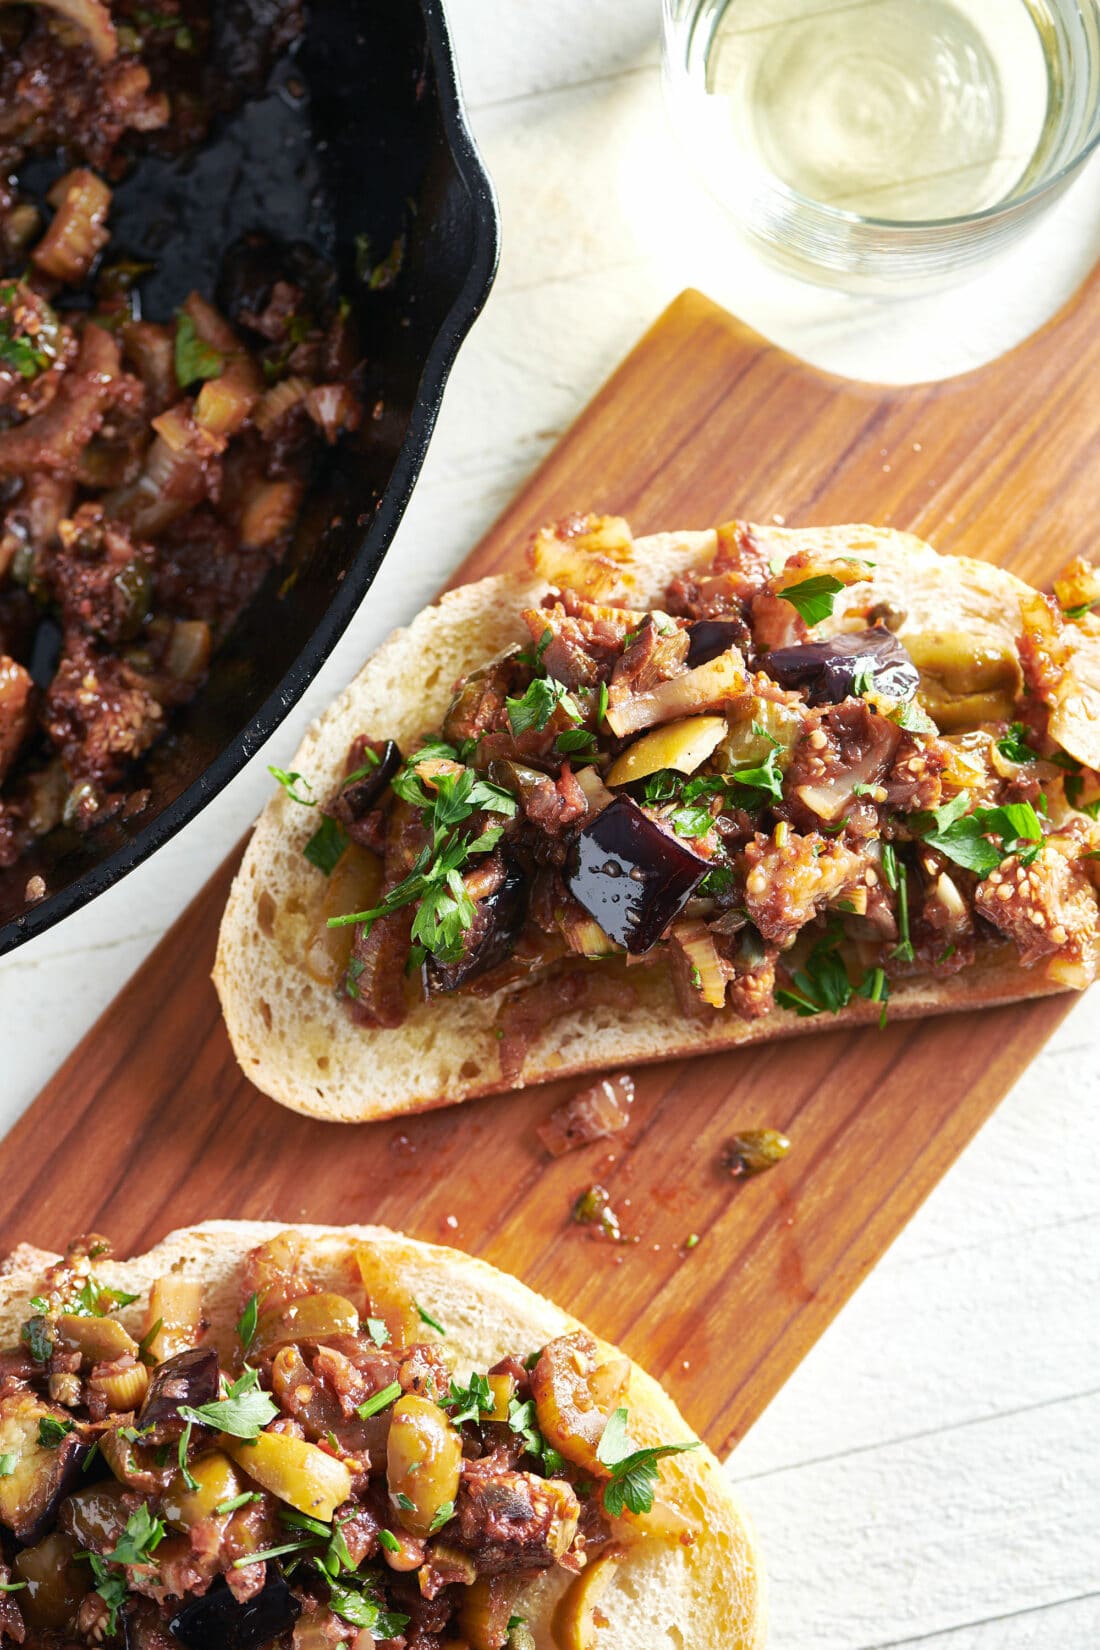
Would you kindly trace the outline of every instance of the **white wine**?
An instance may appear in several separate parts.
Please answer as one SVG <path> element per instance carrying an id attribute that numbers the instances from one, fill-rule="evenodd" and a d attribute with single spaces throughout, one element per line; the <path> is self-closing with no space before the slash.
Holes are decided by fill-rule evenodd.
<path id="1" fill-rule="evenodd" d="M 886 222 L 930 222 L 982 212 L 1025 190 L 1050 148 L 1068 91 L 1055 33 L 1046 26 L 1045 0 L 701 0 L 693 12 L 688 60 L 694 79 L 703 79 L 710 109 L 709 141 L 728 144 L 728 165 L 757 165 L 805 200 Z"/>

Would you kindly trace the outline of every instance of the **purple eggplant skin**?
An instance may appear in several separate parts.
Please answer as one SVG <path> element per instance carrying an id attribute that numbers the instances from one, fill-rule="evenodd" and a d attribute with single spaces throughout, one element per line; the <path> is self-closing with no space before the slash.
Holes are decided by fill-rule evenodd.
<path id="1" fill-rule="evenodd" d="M 576 837 L 567 862 L 564 879 L 571 893 L 613 941 L 637 956 L 654 947 L 669 923 L 678 915 L 709 869 L 709 863 L 647 816 L 631 798 L 621 796 L 609 805 Z"/>
<path id="2" fill-rule="evenodd" d="M 769 676 L 785 688 L 804 690 L 810 705 L 835 704 L 856 693 L 856 682 L 867 677 L 876 692 L 897 701 L 911 700 L 919 687 L 919 672 L 901 642 L 888 630 L 880 626 L 870 629 L 814 639 L 806 643 L 774 650 L 762 656 L 760 664 Z"/>
<path id="3" fill-rule="evenodd" d="M 509 861 L 504 881 L 496 891 L 478 903 L 473 925 L 466 935 L 464 953 L 451 963 L 429 956 L 424 969 L 425 995 L 434 996 L 455 990 L 471 979 L 484 974 L 510 956 L 524 928 L 530 900 L 530 880 L 513 862 Z"/>
<path id="4" fill-rule="evenodd" d="M 224 1582 L 216 1582 L 204 1596 L 185 1604 L 169 1621 L 170 1631 L 187 1650 L 259 1650 L 293 1628 L 301 1612 L 301 1605 L 290 1591 L 275 1565 L 268 1562 L 263 1590 L 245 1603 L 238 1602 Z"/>
<path id="5" fill-rule="evenodd" d="M 78 1437 L 75 1432 L 66 1436 L 57 1447 L 55 1462 L 42 1492 L 35 1500 L 33 1514 L 28 1508 L 28 1515 L 17 1522 L 12 1529 L 16 1537 L 24 1546 L 34 1546 L 54 1528 L 61 1503 L 82 1481 L 82 1470 L 91 1450 L 91 1444 Z"/>
<path id="6" fill-rule="evenodd" d="M 751 642 L 751 636 L 747 626 L 741 619 L 731 617 L 698 620 L 689 627 L 689 648 L 686 660 L 687 668 L 694 668 L 709 662 L 734 646 L 744 647 Z"/>
<path id="7" fill-rule="evenodd" d="M 401 766 L 403 759 L 401 750 L 394 741 L 388 739 L 379 755 L 378 764 L 369 768 L 362 778 L 349 785 L 345 783 L 340 792 L 340 799 L 354 820 L 362 819 L 379 801 L 390 782 Z"/>
<path id="8" fill-rule="evenodd" d="M 165 1360 L 152 1371 L 149 1387 L 137 1418 L 138 1429 L 158 1429 L 167 1423 L 179 1421 L 179 1408 L 181 1404 L 195 1407 L 216 1401 L 219 1396 L 219 1366 L 217 1350 L 212 1347 L 189 1348 Z M 152 1442 L 158 1442 L 154 1432 L 149 1435 Z"/>

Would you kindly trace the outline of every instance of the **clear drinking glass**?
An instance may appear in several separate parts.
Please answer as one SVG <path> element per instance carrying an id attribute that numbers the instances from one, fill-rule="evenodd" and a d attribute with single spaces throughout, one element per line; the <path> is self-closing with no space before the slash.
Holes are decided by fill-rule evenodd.
<path id="1" fill-rule="evenodd" d="M 946 285 L 1010 244 L 1060 196 L 1100 141 L 1100 0 L 662 0 L 666 91 L 674 124 L 711 190 L 771 256 L 807 279 L 855 290 L 887 293 Z"/>

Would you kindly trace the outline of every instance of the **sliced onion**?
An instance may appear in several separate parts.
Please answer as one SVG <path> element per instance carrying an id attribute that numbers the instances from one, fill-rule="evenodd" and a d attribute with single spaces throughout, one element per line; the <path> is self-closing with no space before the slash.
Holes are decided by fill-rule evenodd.
<path id="1" fill-rule="evenodd" d="M 546 1150 L 555 1158 L 595 1141 L 619 1133 L 628 1126 L 635 1091 L 633 1079 L 625 1072 L 598 1081 L 590 1087 L 579 1092 L 563 1105 L 555 1109 L 545 1123 L 537 1126 L 536 1131 Z"/>

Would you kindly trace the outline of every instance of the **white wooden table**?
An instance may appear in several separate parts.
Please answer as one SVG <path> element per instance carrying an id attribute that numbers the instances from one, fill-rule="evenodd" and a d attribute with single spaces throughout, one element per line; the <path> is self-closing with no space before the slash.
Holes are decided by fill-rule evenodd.
<path id="1" fill-rule="evenodd" d="M 387 631 L 422 605 L 643 329 L 682 286 L 695 284 L 793 351 L 836 372 L 895 381 L 953 374 L 1010 348 L 1056 309 L 1100 255 L 1100 170 L 1086 175 L 1042 229 L 995 269 L 955 293 L 891 306 L 806 288 L 759 265 L 692 179 L 666 129 L 659 86 L 655 0 L 450 0 L 473 126 L 502 198 L 505 253 L 492 301 L 461 356 L 416 497 L 367 604 L 316 683 L 267 748 L 186 832 L 107 896 L 0 965 L 0 1128 L 12 1122 L 247 825 L 269 791 L 266 762 L 287 759 L 304 728 Z M 737 1452 L 730 1467 L 759 1523 L 772 1574 L 774 1650 L 1096 1650 L 1100 1643 L 1100 1003 L 1094 993 L 1071 1018 Z"/>

